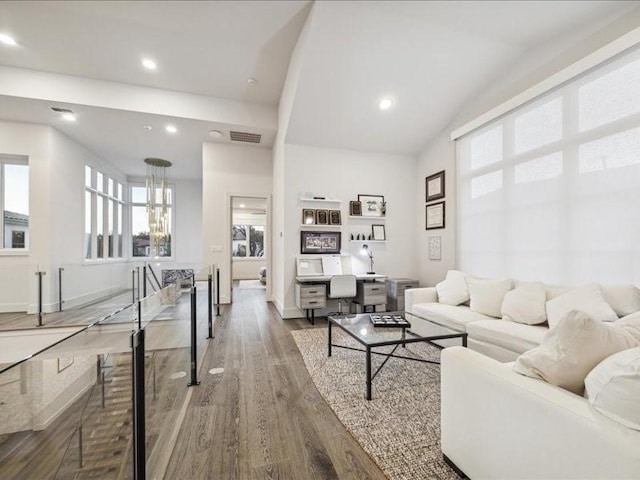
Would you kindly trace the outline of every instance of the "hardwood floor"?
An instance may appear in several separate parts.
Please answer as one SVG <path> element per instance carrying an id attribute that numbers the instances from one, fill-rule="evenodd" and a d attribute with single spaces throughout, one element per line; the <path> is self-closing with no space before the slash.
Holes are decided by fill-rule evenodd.
<path id="1" fill-rule="evenodd" d="M 234 289 L 234 302 L 217 322 L 215 339 L 210 341 L 201 374 L 201 385 L 195 388 L 164 479 L 382 479 L 387 478 L 345 429 L 319 394 L 310 378 L 290 333 L 292 329 L 313 328 L 303 319 L 283 321 L 272 306 L 266 303 L 264 290 Z M 224 373 L 213 375 L 207 373 L 212 368 L 224 368 Z M 326 320 L 319 320 L 315 328 L 326 328 Z"/>

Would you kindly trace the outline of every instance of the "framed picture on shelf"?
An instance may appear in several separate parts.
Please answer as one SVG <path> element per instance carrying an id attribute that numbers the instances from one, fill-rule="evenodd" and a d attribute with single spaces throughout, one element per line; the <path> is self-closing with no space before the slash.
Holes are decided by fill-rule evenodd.
<path id="1" fill-rule="evenodd" d="M 332 225 L 341 225 L 341 211 L 339 210 L 330 210 L 329 213 L 329 224 Z"/>
<path id="2" fill-rule="evenodd" d="M 371 240 L 380 240 L 378 241 L 386 240 L 385 226 L 383 225 L 372 225 L 372 236 Z"/>
<path id="3" fill-rule="evenodd" d="M 315 220 L 316 212 L 314 209 L 303 209 L 302 214 L 302 224 L 305 225 L 311 225 L 315 224 Z"/>
<path id="4" fill-rule="evenodd" d="M 301 231 L 301 241 L 300 254 L 339 254 L 341 249 L 341 233 L 337 232 Z"/>
<path id="5" fill-rule="evenodd" d="M 437 229 L 445 228 L 445 201 L 440 202 L 429 205 L 426 206 L 426 230 Z"/>
<path id="6" fill-rule="evenodd" d="M 322 209 L 318 209 L 315 211 L 316 215 L 316 222 L 314 222 L 318 225 L 328 225 L 329 223 L 329 214 L 328 210 Z"/>
<path id="7" fill-rule="evenodd" d="M 362 216 L 375 217 L 381 217 L 385 216 L 385 205 L 384 196 L 380 195 L 372 195 L 358 194 L 358 201 L 361 202 L 361 206 Z"/>
<path id="8" fill-rule="evenodd" d="M 353 216 L 362 216 L 362 203 L 359 201 L 350 201 L 350 215 Z"/>
<path id="9" fill-rule="evenodd" d="M 445 197 L 445 172 L 444 170 L 429 176 L 425 180 L 426 198 L 426 202 L 430 202 L 434 200 L 441 199 Z"/>

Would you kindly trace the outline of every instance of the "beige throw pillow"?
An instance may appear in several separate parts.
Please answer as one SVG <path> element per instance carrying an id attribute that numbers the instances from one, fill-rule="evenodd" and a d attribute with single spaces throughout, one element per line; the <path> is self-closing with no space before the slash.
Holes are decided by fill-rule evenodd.
<path id="1" fill-rule="evenodd" d="M 615 322 L 615 325 L 625 330 L 631 334 L 636 340 L 640 345 L 640 311 L 635 313 L 631 314 L 624 317 Z"/>
<path id="2" fill-rule="evenodd" d="M 450 270 L 447 274 L 446 279 L 436 285 L 436 289 L 438 296 L 438 302 L 444 304 L 456 306 L 461 304 L 469 300 L 469 292 L 464 273 L 454 270 Z"/>
<path id="3" fill-rule="evenodd" d="M 526 376 L 541 379 L 582 396 L 585 376 L 601 361 L 616 352 L 637 346 L 637 341 L 630 333 L 621 328 L 595 320 L 583 312 L 574 310 L 568 313 L 555 328 L 546 333 L 541 345 L 519 356 L 513 366 L 513 371 Z"/>
<path id="4" fill-rule="evenodd" d="M 501 311 L 502 304 L 505 296 L 512 288 L 512 282 L 510 279 L 504 280 L 479 279 L 473 278 L 467 278 L 467 282 L 470 296 L 470 309 L 475 312 L 483 314 L 488 316 L 500 318 L 502 316 Z"/>
<path id="5" fill-rule="evenodd" d="M 573 289 L 561 295 L 546 302 L 546 311 L 550 328 L 555 327 L 558 323 L 566 314 L 572 310 L 578 310 L 584 312 L 596 320 L 600 321 L 611 322 L 619 320 L 616 314 L 606 301 L 604 295 L 602 287 L 596 283 Z"/>
<path id="6" fill-rule="evenodd" d="M 506 293 L 502 305 L 501 312 L 503 320 L 511 321 L 524 324 L 533 325 L 544 323 L 547 319 L 545 306 L 546 300 L 546 293 L 544 285 L 540 282 L 520 283 L 517 288 Z"/>

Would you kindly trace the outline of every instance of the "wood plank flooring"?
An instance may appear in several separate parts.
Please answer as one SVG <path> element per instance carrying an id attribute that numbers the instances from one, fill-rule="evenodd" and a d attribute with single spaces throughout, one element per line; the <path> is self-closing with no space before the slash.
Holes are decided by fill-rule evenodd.
<path id="1" fill-rule="evenodd" d="M 283 321 L 272 306 L 266 303 L 264 290 L 236 289 L 232 305 L 224 309 L 223 317 L 217 320 L 215 339 L 210 341 L 201 375 L 201 385 L 195 388 L 164 479 L 385 479 L 384 475 L 341 424 L 318 392 L 308 374 L 290 331 L 302 328 L 313 328 L 303 319 Z M 223 367 L 224 373 L 213 375 L 208 373 L 209 369 Z M 315 328 L 326 328 L 326 320 L 319 320 Z"/>

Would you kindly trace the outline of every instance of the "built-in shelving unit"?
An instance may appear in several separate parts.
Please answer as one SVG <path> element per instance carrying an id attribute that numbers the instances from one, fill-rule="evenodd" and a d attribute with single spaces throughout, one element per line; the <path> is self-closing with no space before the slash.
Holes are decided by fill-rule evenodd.
<path id="1" fill-rule="evenodd" d="M 318 229 L 339 229 L 343 226 L 341 225 L 333 225 L 319 224 L 321 225 L 315 224 L 301 224 L 301 228 Z"/>
<path id="2" fill-rule="evenodd" d="M 387 243 L 387 240 L 356 240 L 358 239 L 351 240 L 350 238 L 349 242 L 360 243 Z"/>
<path id="3" fill-rule="evenodd" d="M 342 200 L 338 199 L 330 198 L 321 199 L 317 199 L 306 197 L 300 197 L 300 201 L 303 202 L 310 202 L 329 203 L 340 204 Z"/>

